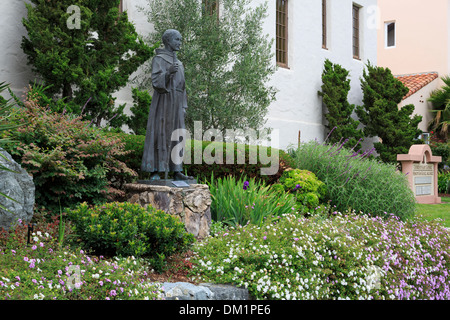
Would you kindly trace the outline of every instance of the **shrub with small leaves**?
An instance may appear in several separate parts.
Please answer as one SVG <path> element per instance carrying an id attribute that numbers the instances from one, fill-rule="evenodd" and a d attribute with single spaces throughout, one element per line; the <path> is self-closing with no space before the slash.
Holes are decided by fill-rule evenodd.
<path id="1" fill-rule="evenodd" d="M 149 258 L 150 262 L 157 271 L 163 271 L 166 258 L 183 251 L 187 250 L 194 240 L 194 236 L 186 231 L 183 223 L 176 218 L 164 212 L 151 207 L 144 208 L 137 204 L 115 202 L 91 207 L 84 203 L 68 213 L 69 218 L 75 226 L 75 231 L 86 249 L 91 249 L 97 254 L 108 256 L 132 256 Z"/>
<path id="2" fill-rule="evenodd" d="M 326 186 L 323 182 L 319 180 L 315 174 L 307 170 L 294 169 L 294 170 L 285 171 L 279 181 L 279 183 L 284 191 L 289 192 L 295 195 L 297 204 L 296 205 L 296 209 L 300 212 L 305 213 L 316 207 L 325 199 L 326 193 Z"/>
<path id="3" fill-rule="evenodd" d="M 21 122 L 27 125 L 8 132 L 8 138 L 17 141 L 6 148 L 16 161 L 20 163 L 27 172 L 33 175 L 33 179 L 36 186 L 36 201 L 38 205 L 43 206 L 58 212 L 61 207 L 72 207 L 83 201 L 95 204 L 106 202 L 108 198 L 123 193 L 118 186 L 122 183 L 130 182 L 137 174 L 117 157 L 125 155 L 124 144 L 119 138 L 109 136 L 99 129 L 91 127 L 89 122 L 83 121 L 78 117 L 46 110 L 39 98 L 34 96 L 33 87 L 27 95 L 26 100 L 20 111 Z"/>

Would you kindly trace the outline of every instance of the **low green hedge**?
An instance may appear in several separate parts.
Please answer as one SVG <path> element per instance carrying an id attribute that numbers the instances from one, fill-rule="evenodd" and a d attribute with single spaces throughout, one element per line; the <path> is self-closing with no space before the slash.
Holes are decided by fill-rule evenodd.
<path id="1" fill-rule="evenodd" d="M 291 156 L 285 152 L 277 149 L 278 157 L 273 157 L 278 159 L 278 169 L 274 175 L 261 176 L 261 169 L 271 165 L 263 165 L 264 160 L 258 155 L 256 164 L 251 164 L 250 160 L 254 151 L 255 146 L 244 145 L 233 143 L 222 144 L 217 142 L 205 141 L 201 141 L 201 154 L 205 156 L 205 149 L 207 155 L 215 156 L 217 152 L 223 152 L 222 163 L 216 163 L 208 164 L 214 159 L 202 157 L 202 164 L 196 164 L 195 158 L 200 151 L 199 144 L 196 146 L 194 140 L 188 140 L 187 145 L 191 148 L 185 153 L 191 155 L 191 164 L 184 163 L 184 170 L 191 176 L 197 178 L 199 182 L 205 182 L 210 180 L 213 173 L 215 178 L 223 178 L 229 176 L 235 176 L 239 177 L 243 175 L 270 184 L 276 183 L 285 170 L 293 167 L 294 162 Z M 149 176 L 140 170 L 145 140 L 145 136 L 120 133 L 110 133 L 118 136 L 125 144 L 125 150 L 132 152 L 120 158 L 130 168 L 138 172 L 140 180 Z M 227 146 L 233 150 L 233 164 L 226 164 Z M 264 155 L 271 156 L 272 149 L 268 147 L 268 151 L 264 149 Z M 238 162 L 244 164 L 236 164 L 238 157 L 242 157 L 242 151 L 244 151 L 244 158 Z"/>

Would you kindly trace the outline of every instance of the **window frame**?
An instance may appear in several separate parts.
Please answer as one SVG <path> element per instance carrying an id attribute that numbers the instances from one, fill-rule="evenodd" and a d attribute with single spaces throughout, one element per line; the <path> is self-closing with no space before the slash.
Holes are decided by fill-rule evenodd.
<path id="1" fill-rule="evenodd" d="M 328 50 L 328 25 L 327 21 L 328 17 L 328 1 L 326 0 L 322 0 L 322 48 Z"/>
<path id="2" fill-rule="evenodd" d="M 392 48 L 396 48 L 397 38 L 397 26 L 396 21 L 389 21 L 385 22 L 385 48 L 389 48 L 388 49 Z M 389 27 L 390 25 L 394 25 L 393 34 L 393 45 L 389 45 Z"/>
<path id="3" fill-rule="evenodd" d="M 288 64 L 289 36 L 289 21 L 288 17 L 289 13 L 289 0 L 276 0 L 276 61 L 277 65 L 284 68 L 288 68 Z M 285 9 L 281 12 L 280 8 Z"/>
<path id="4" fill-rule="evenodd" d="M 355 3 L 353 3 L 352 8 L 352 52 L 353 58 L 357 60 L 361 60 L 361 45 L 360 47 L 361 41 L 361 6 L 360 6 Z"/>

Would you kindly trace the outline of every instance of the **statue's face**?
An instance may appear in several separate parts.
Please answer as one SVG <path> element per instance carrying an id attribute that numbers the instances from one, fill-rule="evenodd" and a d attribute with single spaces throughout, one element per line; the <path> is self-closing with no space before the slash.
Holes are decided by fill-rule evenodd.
<path id="1" fill-rule="evenodd" d="M 181 47 L 182 42 L 182 38 L 181 34 L 177 33 L 174 33 L 168 42 L 168 46 L 171 51 L 179 51 Z"/>

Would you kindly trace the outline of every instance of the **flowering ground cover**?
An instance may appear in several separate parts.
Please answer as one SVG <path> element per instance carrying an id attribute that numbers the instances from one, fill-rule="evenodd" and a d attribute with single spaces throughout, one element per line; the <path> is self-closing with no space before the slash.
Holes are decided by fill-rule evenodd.
<path id="1" fill-rule="evenodd" d="M 105 259 L 101 257 L 91 256 L 82 250 L 76 250 L 60 245 L 54 236 L 46 232 L 37 231 L 31 234 L 30 244 L 24 243 L 26 226 L 17 226 L 0 248 L 0 300 L 53 300 L 105 300 L 119 299 L 124 300 L 157 299 L 161 298 L 161 289 L 159 285 L 155 284 L 147 277 L 151 269 L 143 260 L 132 257 L 124 258 Z"/>
<path id="2" fill-rule="evenodd" d="M 220 231 L 213 237 L 197 245 L 193 262 L 198 267 L 194 269 L 197 281 L 225 282 L 247 287 L 254 298 L 262 299 L 450 299 L 450 280 L 448 271 L 450 266 L 450 232 L 437 222 L 422 221 L 415 218 L 404 222 L 393 216 L 387 219 L 349 212 L 345 214 L 333 212 L 329 218 L 319 215 L 309 218 L 299 217 L 294 214 L 289 214 L 279 218 L 276 222 L 258 227 L 250 224 Z"/>

